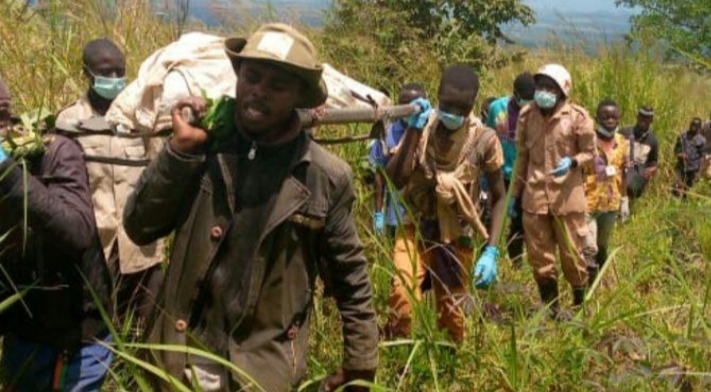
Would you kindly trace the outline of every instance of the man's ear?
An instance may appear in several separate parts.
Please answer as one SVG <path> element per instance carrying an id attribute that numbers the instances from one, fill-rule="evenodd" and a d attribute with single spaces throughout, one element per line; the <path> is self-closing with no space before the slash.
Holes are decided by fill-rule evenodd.
<path id="1" fill-rule="evenodd" d="M 88 82 L 93 83 L 94 81 L 94 77 L 91 72 L 89 68 L 86 64 L 84 64 L 82 65 L 82 69 L 84 76 L 90 81 Z"/>

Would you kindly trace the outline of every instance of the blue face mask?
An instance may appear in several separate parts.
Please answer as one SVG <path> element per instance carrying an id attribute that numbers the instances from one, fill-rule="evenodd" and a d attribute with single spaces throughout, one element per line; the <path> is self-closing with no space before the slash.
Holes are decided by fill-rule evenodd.
<path id="1" fill-rule="evenodd" d="M 127 82 L 125 77 L 114 78 L 99 76 L 94 75 L 94 83 L 92 89 L 100 96 L 108 100 L 112 100 L 116 98 L 119 94 L 126 86 Z"/>
<path id="2" fill-rule="evenodd" d="M 612 138 L 614 136 L 618 129 L 618 127 L 615 128 L 611 130 L 609 130 L 604 126 L 603 125 L 599 125 L 597 129 L 597 132 L 601 135 L 608 138 Z"/>
<path id="3" fill-rule="evenodd" d="M 557 103 L 557 95 L 553 93 L 546 91 L 540 90 L 536 90 L 534 95 L 534 99 L 539 108 L 544 109 L 550 109 L 554 107 Z"/>
<path id="4" fill-rule="evenodd" d="M 451 114 L 440 110 L 438 110 L 438 118 L 447 129 L 452 131 L 461 128 L 463 125 L 465 120 L 464 116 Z"/>

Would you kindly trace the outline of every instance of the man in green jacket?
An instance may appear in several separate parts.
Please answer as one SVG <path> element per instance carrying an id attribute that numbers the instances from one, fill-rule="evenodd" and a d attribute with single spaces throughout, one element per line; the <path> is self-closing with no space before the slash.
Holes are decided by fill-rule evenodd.
<path id="1" fill-rule="evenodd" d="M 188 107 L 200 118 L 206 117 L 206 102 L 196 97 L 179 102 L 173 110 L 173 134 L 166 147 L 143 174 L 129 202 L 124 216 L 126 231 L 137 244 L 145 244 L 175 232 L 174 249 L 149 334 L 149 342 L 205 348 L 229 361 L 244 374 L 235 374 L 215 362 L 193 355 L 155 350 L 151 355 L 163 370 L 206 391 L 249 390 L 275 392 L 292 390 L 306 375 L 309 320 L 315 278 L 319 273 L 335 298 L 343 322 L 344 356 L 342 368 L 322 382 L 322 390 L 331 391 L 354 380 L 372 381 L 377 365 L 378 334 L 367 265 L 351 212 L 354 196 L 351 169 L 342 161 L 309 140 L 294 109 L 319 107 L 326 101 L 327 93 L 314 47 L 303 35 L 286 25 L 272 24 L 260 27 L 249 39 L 230 38 L 224 44 L 238 78 L 235 100 L 229 100 L 197 127 L 182 119 L 181 110 Z"/>

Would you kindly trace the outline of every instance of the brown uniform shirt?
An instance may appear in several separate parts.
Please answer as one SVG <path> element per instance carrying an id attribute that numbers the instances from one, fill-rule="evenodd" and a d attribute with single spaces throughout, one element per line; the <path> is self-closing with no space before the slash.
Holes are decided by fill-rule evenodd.
<path id="1" fill-rule="evenodd" d="M 140 247 L 133 244 L 124 231 L 122 220 L 125 204 L 144 167 L 133 167 L 94 162 L 86 162 L 92 200 L 100 238 L 106 259 L 113 269 L 112 250 L 114 246 L 118 246 L 119 265 L 120 271 L 125 274 L 138 272 L 162 262 L 164 255 L 164 245 L 163 241 Z M 76 137 L 86 156 L 108 157 L 135 160 L 146 160 L 152 149 L 148 143 L 156 143 L 140 138 L 124 138 L 101 134 L 95 135 L 83 135 Z M 93 110 L 86 95 L 72 105 L 62 110 L 57 117 L 57 121 L 76 125 L 78 121 L 101 115 Z"/>
<path id="2" fill-rule="evenodd" d="M 423 140 L 419 148 L 419 158 L 411 178 L 405 189 L 405 197 L 415 215 L 421 218 L 429 219 L 436 218 L 441 219 L 437 212 L 437 173 L 452 173 L 466 187 L 468 195 L 478 211 L 478 203 L 480 187 L 480 178 L 485 173 L 490 173 L 502 168 L 504 161 L 501 145 L 494 131 L 484 126 L 476 116 L 470 116 L 462 128 L 448 135 L 442 136 L 436 134 L 436 129 L 439 121 L 436 114 L 432 114 L 424 132 L 430 136 L 423 135 Z M 451 227 L 454 233 L 458 232 L 464 234 L 462 222 L 441 222 Z M 456 230 L 455 226 L 460 226 L 460 230 Z"/>
<path id="3" fill-rule="evenodd" d="M 595 152 L 595 135 L 592 120 L 584 108 L 566 102 L 555 114 L 548 118 L 544 117 L 535 104 L 526 106 L 521 112 L 518 125 L 517 141 L 519 153 L 515 169 L 514 195 L 522 196 L 522 207 L 527 213 L 562 215 L 573 213 L 584 213 L 586 209 L 586 202 L 582 169 L 593 157 Z M 561 177 L 555 177 L 549 173 L 556 168 L 560 160 L 565 157 L 569 157 L 577 161 L 577 166 Z"/>

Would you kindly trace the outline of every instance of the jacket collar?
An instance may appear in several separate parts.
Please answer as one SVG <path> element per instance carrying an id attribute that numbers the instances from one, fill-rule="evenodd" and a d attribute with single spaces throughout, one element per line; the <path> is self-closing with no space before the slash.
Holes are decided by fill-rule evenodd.
<path id="1" fill-rule="evenodd" d="M 234 185 L 237 175 L 238 158 L 235 147 L 236 137 L 233 140 L 221 147 L 215 155 L 218 163 L 220 173 L 225 183 L 226 199 L 231 213 L 234 214 L 236 210 L 236 204 L 234 191 L 235 187 Z M 279 194 L 276 208 L 271 215 L 278 215 L 276 210 L 280 209 L 280 203 L 284 202 L 282 194 L 286 192 L 293 196 L 291 187 L 298 188 L 298 184 L 305 189 L 307 188 L 294 177 L 295 170 L 303 165 L 310 163 L 313 159 L 312 148 L 312 141 L 305 129 L 297 137 L 303 140 L 296 146 L 303 151 L 292 164 L 291 171 L 291 175 L 287 177 L 281 189 Z"/>
<path id="2" fill-rule="evenodd" d="M 556 121 L 560 119 L 565 116 L 569 115 L 572 110 L 571 103 L 567 101 L 562 105 L 549 117 L 545 117 L 542 110 L 536 105 L 532 105 L 535 109 L 536 114 L 540 117 L 545 121 L 551 122 Z"/>

